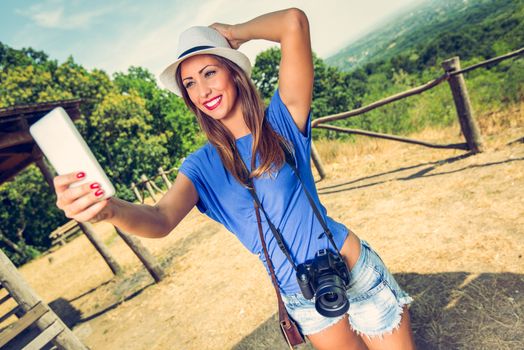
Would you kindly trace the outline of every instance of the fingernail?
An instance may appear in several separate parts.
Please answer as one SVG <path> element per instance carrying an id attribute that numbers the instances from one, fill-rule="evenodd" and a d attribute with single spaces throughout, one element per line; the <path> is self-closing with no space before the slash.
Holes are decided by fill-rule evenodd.
<path id="1" fill-rule="evenodd" d="M 93 189 L 100 188 L 100 185 L 98 183 L 94 183 L 90 185 L 90 188 Z"/>
<path id="2" fill-rule="evenodd" d="M 100 189 L 95 192 L 95 196 L 99 196 L 103 194 L 105 192 L 101 189 Z"/>
<path id="3" fill-rule="evenodd" d="M 85 173 L 84 172 L 81 172 L 77 173 L 76 177 L 78 178 L 82 178 L 85 177 Z"/>

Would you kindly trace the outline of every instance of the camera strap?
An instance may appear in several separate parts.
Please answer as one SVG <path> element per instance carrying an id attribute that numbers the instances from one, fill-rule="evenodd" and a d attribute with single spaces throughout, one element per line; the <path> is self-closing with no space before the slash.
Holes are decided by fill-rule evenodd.
<path id="1" fill-rule="evenodd" d="M 289 164 L 292 169 L 299 180 L 309 202 L 315 215 L 320 223 L 324 231 L 324 233 L 317 238 L 321 238 L 323 234 L 326 234 L 330 242 L 337 253 L 341 258 L 341 255 L 336 245 L 332 234 L 320 212 L 314 201 L 313 197 L 307 189 L 307 188 L 299 174 L 296 164 L 294 156 L 286 143 L 281 142 L 280 145 L 284 152 L 285 153 L 286 163 Z"/>
<path id="2" fill-rule="evenodd" d="M 261 209 L 272 232 L 276 240 L 279 247 L 285 255 L 287 259 L 290 263 L 295 271 L 297 270 L 296 265 L 290 255 L 289 251 L 285 245 L 280 230 L 276 228 L 269 218 L 261 203 L 255 190 L 253 180 L 248 176 L 247 180 L 248 184 L 248 190 L 253 198 L 254 200 L 257 217 L 258 220 L 260 216 L 258 209 Z M 247 171 L 247 169 L 244 162 L 242 161 L 245 170 Z M 269 267 L 269 259 L 267 255 L 266 258 Z M 262 242 L 265 249 L 265 244 L 263 240 Z M 263 236 L 260 237 L 263 239 Z"/>
<path id="3" fill-rule="evenodd" d="M 285 244 L 281 233 L 278 228 L 276 228 L 269 218 L 261 203 L 255 190 L 254 184 L 246 165 L 242 158 L 238 154 L 238 157 L 242 164 L 244 173 L 244 178 L 247 183 L 247 188 L 254 200 L 257 207 L 261 209 L 272 232 L 276 240 L 279 247 L 296 272 L 297 269 L 296 265 L 291 256 Z M 315 215 L 319 221 L 323 229 L 331 244 L 337 253 L 339 257 L 342 257 L 334 241 L 333 235 L 328 227 L 316 205 L 311 194 L 309 192 L 299 174 L 296 164 L 294 156 L 286 143 L 282 142 L 279 142 L 282 149 L 285 155 L 285 160 L 290 166 L 300 182 L 303 189 Z"/>

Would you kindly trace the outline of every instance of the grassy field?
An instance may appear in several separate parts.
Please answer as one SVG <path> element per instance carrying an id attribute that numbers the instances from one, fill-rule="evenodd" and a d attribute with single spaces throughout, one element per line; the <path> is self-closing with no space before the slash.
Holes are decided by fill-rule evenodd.
<path id="1" fill-rule="evenodd" d="M 324 141 L 316 143 L 329 177 L 317 183 L 317 188 L 330 216 L 344 223 L 377 250 L 400 283 L 415 298 L 410 310 L 418 349 L 524 349 L 524 339 L 524 108 L 524 103 L 500 112 L 476 112 L 487 147 L 484 153 L 472 155 L 456 150 L 440 150 L 363 137 L 354 144 Z M 124 276 L 114 277 L 83 235 L 60 249 L 20 268 L 21 272 L 35 290 L 60 313 L 78 336 L 93 349 L 286 349 L 277 328 L 275 296 L 270 281 L 257 257 L 248 253 L 234 237 L 218 224 L 203 216 L 195 209 L 168 237 L 159 240 L 141 239 L 166 269 L 167 277 L 156 285 L 109 225 L 102 223 L 96 225 L 97 230 L 125 271 Z M 443 143 L 462 142 L 457 123 L 450 128 L 425 130 L 411 137 Z"/>

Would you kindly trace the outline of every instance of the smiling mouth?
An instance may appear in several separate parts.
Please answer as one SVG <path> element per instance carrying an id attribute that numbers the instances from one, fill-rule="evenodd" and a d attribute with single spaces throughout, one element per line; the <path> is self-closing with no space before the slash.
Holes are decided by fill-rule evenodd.
<path id="1" fill-rule="evenodd" d="M 219 96 L 208 101 L 203 104 L 208 110 L 212 110 L 216 108 L 220 105 L 222 99 L 222 95 Z"/>

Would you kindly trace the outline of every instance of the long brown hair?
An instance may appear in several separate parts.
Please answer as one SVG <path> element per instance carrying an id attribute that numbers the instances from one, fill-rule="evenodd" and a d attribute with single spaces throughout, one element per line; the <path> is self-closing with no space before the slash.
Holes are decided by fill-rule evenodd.
<path id="1" fill-rule="evenodd" d="M 284 164 L 285 156 L 278 142 L 286 142 L 283 138 L 272 129 L 265 117 L 265 109 L 264 104 L 255 86 L 240 67 L 231 61 L 216 55 L 211 55 L 224 67 L 228 70 L 237 89 L 237 99 L 239 99 L 244 120 L 253 137 L 251 165 L 252 170 L 248 177 L 253 178 L 259 177 L 265 173 L 270 173 L 278 169 Z M 233 135 L 223 124 L 204 113 L 193 104 L 183 84 L 179 66 L 176 75 L 176 80 L 182 92 L 182 96 L 186 104 L 194 113 L 201 128 L 206 135 L 209 141 L 217 150 L 224 166 L 240 183 L 245 184 L 247 180 L 236 145 L 236 141 Z M 260 158 L 260 165 L 254 170 L 257 153 Z"/>

